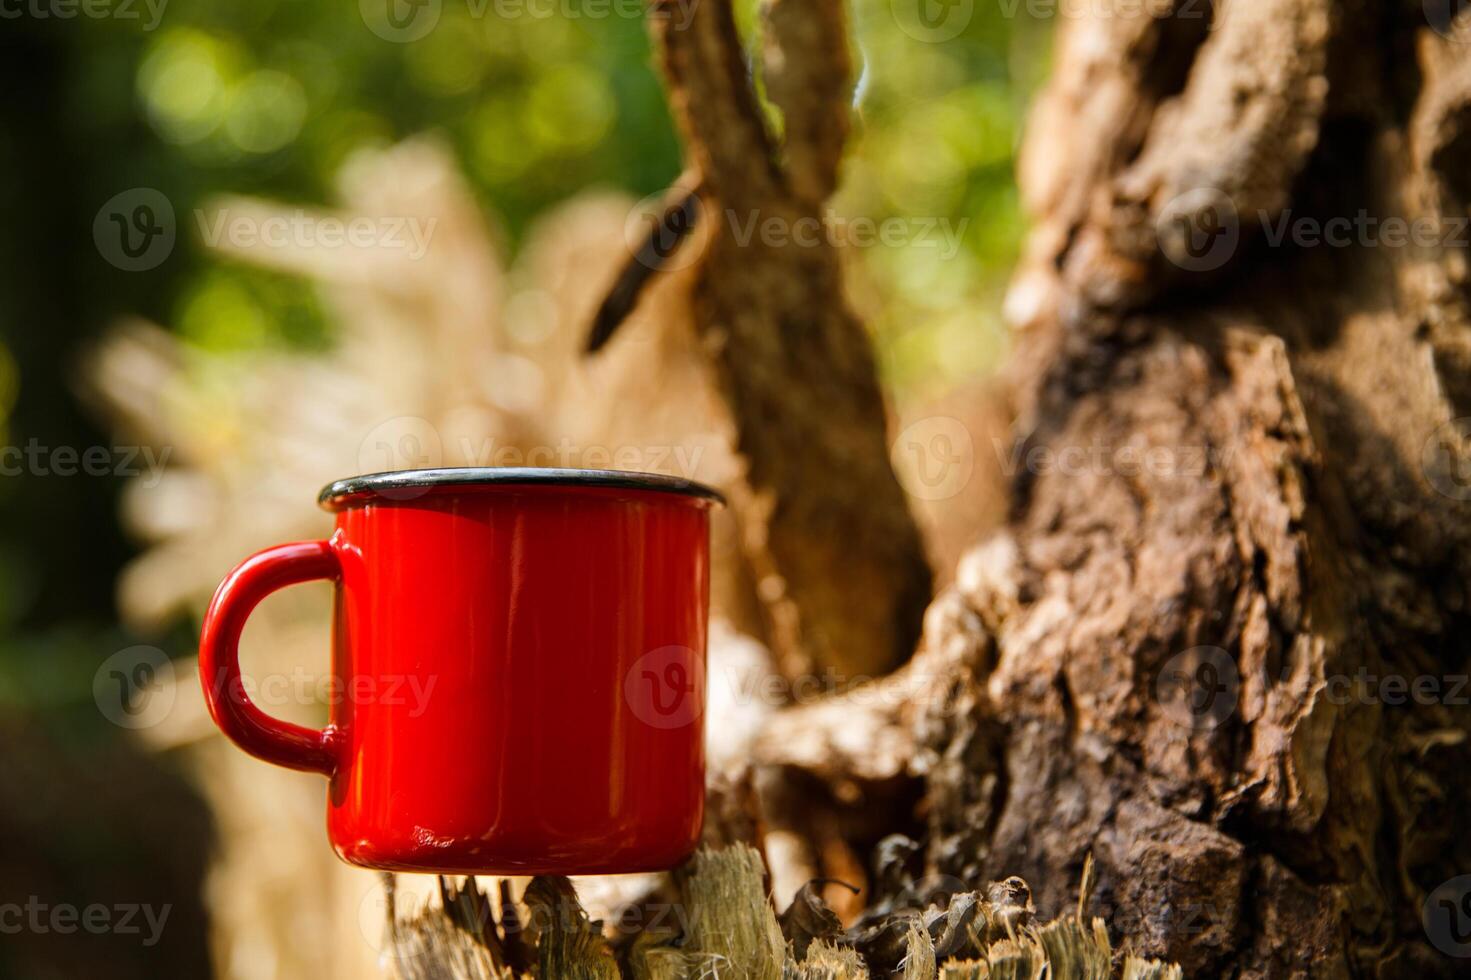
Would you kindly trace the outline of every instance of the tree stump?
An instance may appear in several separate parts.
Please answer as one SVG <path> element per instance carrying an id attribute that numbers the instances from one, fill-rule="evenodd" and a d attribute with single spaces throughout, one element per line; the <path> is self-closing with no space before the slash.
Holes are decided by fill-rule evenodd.
<path id="1" fill-rule="evenodd" d="M 779 713 L 757 743 L 764 788 L 800 787 L 780 814 L 786 829 L 838 835 L 866 856 L 874 822 L 917 830 L 910 876 L 875 870 L 868 914 L 842 936 L 789 936 L 796 975 L 846 976 L 861 968 L 950 977 L 1036 975 L 1042 958 L 1058 963 L 1039 933 L 972 931 L 941 951 L 936 936 L 988 900 L 988 884 L 1019 875 L 1043 920 L 1072 909 L 1083 877 L 1111 936 L 1139 955 L 1173 960 L 1190 977 L 1449 977 L 1463 972 L 1471 841 L 1459 831 L 1470 803 L 1467 705 L 1471 370 L 1466 226 L 1471 204 L 1471 13 L 1365 0 L 1167 0 L 1061 19 L 1055 73 L 1035 111 L 1019 176 L 1035 223 L 1007 307 L 1022 331 L 1007 376 L 1015 418 L 1006 526 L 971 550 L 929 611 L 918 656 L 871 691 Z M 896 528 L 894 569 L 909 569 L 914 551 L 883 461 L 870 364 L 838 309 L 811 306 L 836 269 L 827 257 L 735 253 L 717 230 L 701 295 L 755 485 L 776 488 L 761 544 L 782 573 L 793 622 L 873 622 L 885 641 L 906 636 L 899 583 L 918 579 L 868 559 L 847 575 L 840 544 L 812 540 L 825 501 L 871 529 Z M 829 191 L 842 125 L 822 98 L 846 71 L 828 35 L 838 24 L 832 0 L 780 0 L 770 8 L 782 70 L 770 89 L 789 117 L 786 172 L 751 107 L 726 4 L 701 4 L 687 33 L 657 28 L 676 106 L 712 201 L 805 213 Z M 822 480 L 832 458 L 876 474 L 858 500 Z M 919 781 L 919 811 L 879 787 Z M 747 310 L 741 276 L 759 277 L 768 300 Z M 753 906 L 740 928 L 756 942 L 772 930 Z M 915 874 L 953 883 L 930 896 L 914 890 Z M 819 817 L 862 810 L 867 831 Z M 1128 977 L 1170 970 L 1115 958 Z M 831 405 L 839 426 L 852 440 L 819 434 Z M 1075 913 L 1069 935 L 1103 946 Z M 777 975 L 775 939 L 768 957 L 748 975 Z"/>

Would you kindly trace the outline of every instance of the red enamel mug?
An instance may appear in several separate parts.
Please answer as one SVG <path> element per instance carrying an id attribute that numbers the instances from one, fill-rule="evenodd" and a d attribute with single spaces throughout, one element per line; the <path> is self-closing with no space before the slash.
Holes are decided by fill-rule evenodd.
<path id="1" fill-rule="evenodd" d="M 349 863 L 386 870 L 494 874 L 594 874 L 656 870 L 676 865 L 698 844 L 704 803 L 703 705 L 709 583 L 709 512 L 721 497 L 703 485 L 666 476 L 606 471 L 465 467 L 356 476 L 327 486 L 318 499 L 337 519 L 331 539 L 279 545 L 248 558 L 222 582 L 206 615 L 201 637 L 200 674 L 210 714 L 223 732 L 247 752 L 275 764 L 328 776 L 328 834 L 338 854 Z M 318 731 L 273 718 L 249 699 L 237 659 L 240 634 L 250 612 L 267 593 L 316 578 L 334 581 L 333 692 L 329 724 Z"/>

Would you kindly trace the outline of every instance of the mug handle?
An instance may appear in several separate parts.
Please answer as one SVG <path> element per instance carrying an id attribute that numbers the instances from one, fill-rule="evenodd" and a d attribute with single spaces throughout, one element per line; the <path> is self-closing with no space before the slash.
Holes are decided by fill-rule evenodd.
<path id="1" fill-rule="evenodd" d="M 268 762 L 298 770 L 319 772 L 331 777 L 337 766 L 337 731 L 331 726 L 317 731 L 269 716 L 250 700 L 244 689 L 238 661 L 240 636 L 249 615 L 265 596 L 290 585 L 321 579 L 341 580 L 341 565 L 329 541 L 322 540 L 279 545 L 254 554 L 235 568 L 221 583 L 206 614 L 200 636 L 199 671 L 208 712 L 223 733 L 245 751 Z"/>

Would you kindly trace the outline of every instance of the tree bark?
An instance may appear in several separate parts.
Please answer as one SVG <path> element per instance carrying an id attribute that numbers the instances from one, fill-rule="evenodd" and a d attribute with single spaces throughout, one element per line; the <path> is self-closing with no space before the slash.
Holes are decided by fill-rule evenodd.
<path id="1" fill-rule="evenodd" d="M 996 656 L 975 674 L 972 718 L 949 716 L 932 735 L 940 758 L 967 762 L 930 774 L 931 866 L 967 877 L 1024 876 L 1044 914 L 1064 903 L 1086 853 L 1096 856 L 1105 918 L 1193 976 L 1451 976 L 1457 963 L 1430 943 L 1420 913 L 1430 891 L 1471 866 L 1465 833 L 1468 711 L 1452 691 L 1467 671 L 1467 572 L 1471 562 L 1462 417 L 1470 410 L 1465 225 L 1471 198 L 1471 31 L 1432 30 L 1419 6 L 1322 0 L 1231 1 L 1064 21 L 1054 76 L 1034 114 L 1019 177 L 1036 222 L 1008 307 L 1026 322 L 1013 370 L 1018 394 L 1011 519 L 952 599 L 984 623 Z M 1382 226 L 1323 243 L 1276 229 L 1322 227 L 1364 211 Z M 1434 222 L 1438 240 L 1396 246 L 1385 233 L 1385 219 Z M 1390 676 L 1436 685 L 1437 695 L 1398 699 Z"/>
<path id="2" fill-rule="evenodd" d="M 683 247 L 703 246 L 693 293 L 696 330 L 710 353 L 719 385 L 732 414 L 746 478 L 733 496 L 746 552 L 766 614 L 766 635 L 786 674 L 817 676 L 834 687 L 889 671 L 911 655 L 932 580 L 918 530 L 888 460 L 885 407 L 868 336 L 843 299 L 838 255 L 825 235 L 803 235 L 821 227 L 821 209 L 834 187 L 847 127 L 852 76 L 841 0 L 777 1 L 765 7 L 766 92 L 783 115 L 784 140 L 778 146 L 757 107 L 729 3 L 699 3 L 677 11 L 678 0 L 654 4 L 650 15 L 674 110 L 700 191 L 698 220 L 704 233 Z"/>
<path id="3" fill-rule="evenodd" d="M 1471 514 L 1471 340 L 1465 232 L 1471 193 L 1471 13 L 1429 21 L 1420 6 L 1359 0 L 1168 0 L 1062 19 L 1054 74 L 1034 113 L 1019 178 L 1035 221 L 1007 308 L 1022 330 L 1006 377 L 1016 421 L 1005 526 L 971 548 L 928 613 L 918 655 L 878 687 L 783 711 L 756 740 L 767 819 L 787 833 L 859 835 L 829 813 L 846 808 L 922 835 L 915 853 L 953 896 L 1021 875 L 1042 919 L 1069 910 L 1083 877 L 1114 942 L 1180 964 L 1186 977 L 1449 977 L 1463 973 L 1469 946 L 1436 925 L 1446 885 L 1470 870 L 1467 691 Z M 758 494 L 776 505 L 750 523 L 785 588 L 767 596 L 804 623 L 883 624 L 877 652 L 905 635 L 898 577 L 885 570 L 872 533 L 890 527 L 901 569 L 915 554 L 888 469 L 855 492 L 830 484 L 833 461 L 872 460 L 877 398 L 848 313 L 821 305 L 837 272 L 829 254 L 737 248 L 724 224 L 712 228 L 699 300 Z M 701 4 L 688 31 L 660 34 L 675 104 L 709 200 L 745 212 L 809 215 L 832 185 L 834 117 L 782 104 L 802 152 L 788 152 L 785 174 L 751 102 L 726 4 Z M 870 911 L 839 943 L 864 953 L 913 913 L 913 875 L 886 875 L 882 847 Z M 846 71 L 825 34 L 788 32 L 806 39 L 809 81 L 771 92 L 818 91 Z M 780 0 L 771 22 L 836 23 L 829 0 Z M 814 537 L 864 526 L 862 563 L 850 569 Z M 778 625 L 773 635 L 788 653 L 829 645 Z M 923 783 L 917 819 L 893 785 L 910 777 Z M 937 950 L 940 976 L 974 975 Z"/>
<path id="4" fill-rule="evenodd" d="M 1471 386 L 1465 230 L 1471 198 L 1471 17 L 1430 25 L 1419 7 L 1315 0 L 1229 1 L 1210 7 L 1184 2 L 1064 21 L 1054 75 L 1034 113 L 1019 177 L 1035 222 L 1007 307 L 1024 328 L 1007 376 L 1016 397 L 1009 520 L 961 562 L 954 584 L 932 606 L 920 655 L 863 705 L 852 699 L 787 712 L 763 735 L 758 752 L 777 771 L 799 770 L 849 794 L 906 772 L 924 777 L 927 870 L 972 882 L 1020 874 L 1033 888 L 1040 915 L 1065 907 L 1087 854 L 1097 859 L 1099 912 L 1143 953 L 1179 961 L 1187 976 L 1453 976 L 1471 950 L 1435 919 L 1466 897 L 1453 886 L 1471 865 L 1463 823 L 1468 801 L 1467 582 L 1471 540 L 1466 480 Z M 1404 226 L 1436 229 L 1407 242 Z"/>

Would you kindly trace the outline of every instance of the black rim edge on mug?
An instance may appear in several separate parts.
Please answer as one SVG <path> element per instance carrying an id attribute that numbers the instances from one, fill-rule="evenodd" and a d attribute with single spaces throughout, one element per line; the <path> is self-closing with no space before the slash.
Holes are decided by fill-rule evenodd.
<path id="1" fill-rule="evenodd" d="M 339 510 L 355 498 L 371 497 L 398 490 L 447 486 L 502 485 L 519 486 L 564 486 L 651 491 L 679 494 L 709 501 L 723 506 L 726 502 L 723 496 L 711 487 L 691 480 L 659 474 L 631 471 L 524 467 L 448 467 L 383 472 L 350 477 L 336 481 L 323 488 L 318 497 L 318 504 L 326 510 Z"/>

